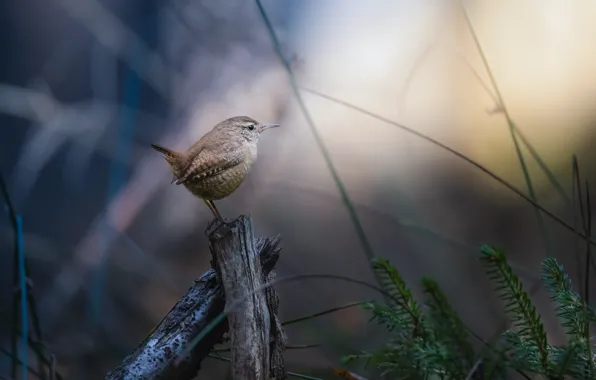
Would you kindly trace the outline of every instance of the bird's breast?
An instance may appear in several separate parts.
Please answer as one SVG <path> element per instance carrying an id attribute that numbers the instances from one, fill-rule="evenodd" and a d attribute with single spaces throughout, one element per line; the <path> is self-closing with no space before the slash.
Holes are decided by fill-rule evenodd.
<path id="1" fill-rule="evenodd" d="M 185 185 L 193 194 L 203 199 L 212 200 L 216 200 L 224 198 L 228 196 L 238 188 L 244 180 L 248 172 L 255 160 L 257 155 L 256 149 L 247 149 L 243 158 L 240 163 L 227 169 L 222 172 L 212 176 L 198 180 L 190 179 Z"/>

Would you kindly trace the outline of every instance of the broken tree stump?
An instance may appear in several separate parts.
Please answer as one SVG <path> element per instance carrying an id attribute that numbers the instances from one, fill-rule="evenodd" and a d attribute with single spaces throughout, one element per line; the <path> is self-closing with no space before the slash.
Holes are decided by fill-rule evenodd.
<path id="1" fill-rule="evenodd" d="M 221 323 L 206 336 L 178 366 L 174 366 L 173 360 L 179 356 L 196 335 L 223 312 L 226 304 L 230 304 L 225 293 L 230 290 L 232 300 L 248 293 L 231 283 L 231 278 L 251 288 L 262 286 L 271 276 L 280 254 L 279 237 L 254 239 L 250 217 L 242 216 L 224 225 L 217 221 L 211 222 L 206 231 L 214 259 L 212 263 L 214 267 L 203 274 L 154 329 L 120 365 L 106 375 L 106 380 L 122 379 L 127 380 L 177 379 L 184 380 L 196 378 L 202 361 L 212 350 L 213 346 L 222 342 L 224 334 L 232 327 L 230 334 L 232 338 L 232 363 L 235 379 L 286 379 L 282 353 L 285 347 L 285 337 L 277 316 L 278 298 L 273 287 L 253 294 L 228 316 L 228 320 Z M 250 356 L 243 353 L 244 347 L 252 347 Z M 246 371 L 255 369 L 255 373 L 240 374 L 241 370 Z M 264 344 L 263 348 L 256 346 Z"/>
<path id="2" fill-rule="evenodd" d="M 273 273 L 263 274 L 256 251 L 253 234 L 251 219 L 245 215 L 232 222 L 224 224 L 213 223 L 207 231 L 209 237 L 214 266 L 221 280 L 226 297 L 226 310 L 229 310 L 228 319 L 230 336 L 231 354 L 232 378 L 236 380 L 257 380 L 286 379 L 280 347 L 282 352 L 286 341 L 277 316 L 279 301 L 273 287 L 263 288 L 268 280 L 274 278 Z"/>

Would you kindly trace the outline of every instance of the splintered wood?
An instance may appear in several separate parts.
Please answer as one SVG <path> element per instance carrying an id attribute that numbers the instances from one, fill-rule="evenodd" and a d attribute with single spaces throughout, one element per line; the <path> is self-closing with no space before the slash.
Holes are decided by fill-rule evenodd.
<path id="1" fill-rule="evenodd" d="M 279 301 L 273 286 L 263 290 L 263 285 L 274 278 L 273 270 L 280 255 L 279 237 L 254 239 L 250 217 L 242 216 L 234 221 L 224 224 L 218 221 L 211 222 L 206 231 L 213 256 L 213 267 L 199 278 L 163 319 L 123 362 L 106 376 L 106 380 L 127 379 L 151 380 L 156 379 L 192 379 L 197 376 L 203 359 L 208 356 L 215 345 L 222 342 L 224 334 L 229 331 L 232 349 L 231 363 L 235 380 L 256 379 L 261 380 L 286 379 L 283 357 L 285 346 L 285 337 L 277 315 Z M 228 307 L 240 300 L 245 300 L 231 309 L 228 317 L 201 340 L 178 366 L 174 366 L 174 359 L 182 354 L 192 340 Z"/>

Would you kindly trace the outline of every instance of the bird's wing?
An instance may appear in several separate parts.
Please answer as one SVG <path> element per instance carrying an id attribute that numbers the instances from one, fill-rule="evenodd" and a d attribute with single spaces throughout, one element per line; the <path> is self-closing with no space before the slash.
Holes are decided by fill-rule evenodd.
<path id="1" fill-rule="evenodd" d="M 218 150 L 213 150 L 205 148 L 200 151 L 190 162 L 189 166 L 185 169 L 184 173 L 176 182 L 176 184 L 183 184 L 192 179 L 200 181 L 219 174 L 224 171 L 241 163 L 243 158 L 241 151 L 236 151 L 234 150 L 225 152 L 225 153 Z"/>

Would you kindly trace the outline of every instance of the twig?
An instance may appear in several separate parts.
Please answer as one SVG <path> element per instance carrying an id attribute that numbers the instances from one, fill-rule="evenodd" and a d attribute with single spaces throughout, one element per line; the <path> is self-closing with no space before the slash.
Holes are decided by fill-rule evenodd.
<path id="1" fill-rule="evenodd" d="M 477 370 L 480 366 L 483 361 L 483 358 L 479 358 L 475 363 L 468 373 L 465 380 L 472 380 L 473 376 L 474 376 L 477 374 Z"/>

